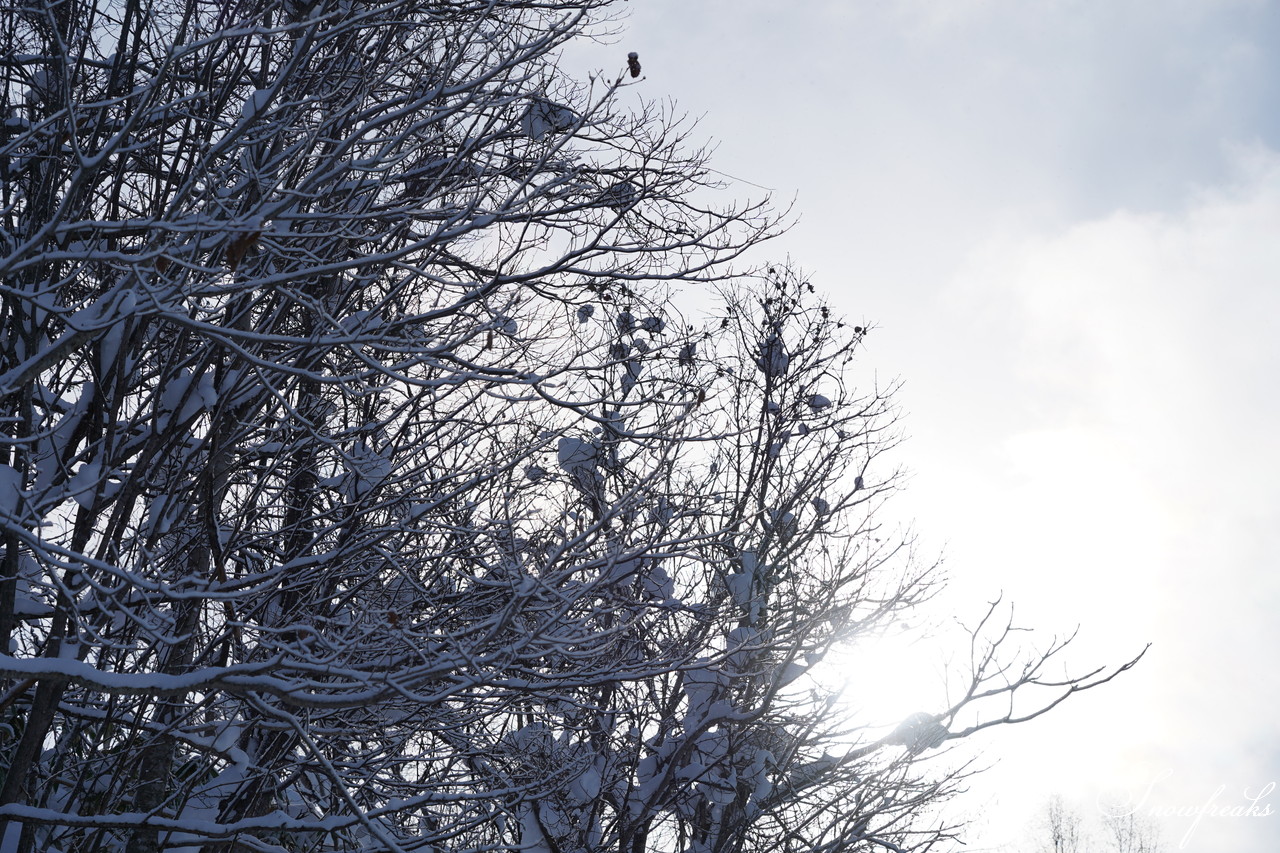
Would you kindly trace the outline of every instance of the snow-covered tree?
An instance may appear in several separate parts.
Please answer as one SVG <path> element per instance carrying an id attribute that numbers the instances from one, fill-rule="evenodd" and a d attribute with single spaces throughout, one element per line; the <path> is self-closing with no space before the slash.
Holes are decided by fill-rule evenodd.
<path id="1" fill-rule="evenodd" d="M 163 0 L 17 0 L 0 18 L 0 218 L 0 652 L 0 850 L 8 851 L 686 851 L 922 849 L 956 830 L 914 819 L 950 793 L 958 771 L 929 769 L 927 750 L 987 726 L 1026 718 L 1116 672 L 1053 680 L 1043 674 L 1059 645 L 1011 670 L 1002 633 L 976 644 L 965 688 L 951 706 L 915 716 L 887 735 L 857 729 L 810 673 L 831 650 L 868 634 L 926 598 L 933 579 L 877 521 L 876 511 L 900 480 L 883 456 L 897 441 L 891 388 L 855 389 L 848 366 L 866 333 L 835 318 L 794 270 L 735 271 L 732 263 L 778 227 L 767 203 L 715 206 L 703 153 L 686 142 L 689 128 L 657 105 L 623 109 L 628 66 L 576 81 L 556 64 L 566 41 L 607 35 L 612 0 Z M 1050 691 L 1037 705 L 979 718 L 972 707 L 1039 687 Z M 715 297 L 710 312 L 681 314 L 683 292 Z"/>

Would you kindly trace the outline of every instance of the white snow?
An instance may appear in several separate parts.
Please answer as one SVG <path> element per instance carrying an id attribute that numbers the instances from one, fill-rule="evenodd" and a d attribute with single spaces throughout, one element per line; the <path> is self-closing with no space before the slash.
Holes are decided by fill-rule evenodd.
<path id="1" fill-rule="evenodd" d="M 571 798 L 579 804 L 586 804 L 599 796 L 602 784 L 602 777 L 598 765 L 600 761 L 587 767 L 585 771 L 573 781 L 569 793 Z"/>
<path id="2" fill-rule="evenodd" d="M 77 471 L 67 482 L 67 488 L 73 499 L 85 509 L 91 509 L 95 498 L 95 488 L 98 482 L 102 477 L 102 465 L 96 462 L 82 464 Z"/>
<path id="3" fill-rule="evenodd" d="M 622 181 L 612 185 L 603 192 L 600 197 L 600 202 L 616 212 L 621 212 L 632 206 L 637 200 L 639 193 L 634 184 L 629 181 Z"/>
<path id="4" fill-rule="evenodd" d="M 665 321 L 658 317 L 654 316 L 646 317 L 641 320 L 641 328 L 650 334 L 661 334 L 665 328 Z"/>
<path id="5" fill-rule="evenodd" d="M 521 126 L 524 134 L 537 141 L 541 141 L 551 134 L 558 132 L 567 132 L 573 129 L 580 120 L 578 114 L 569 108 L 542 98 L 534 98 L 522 120 Z"/>
<path id="6" fill-rule="evenodd" d="M 625 365 L 626 369 L 622 379 L 623 395 L 627 395 L 638 382 L 643 366 L 639 359 L 628 359 Z"/>
<path id="7" fill-rule="evenodd" d="M 757 366 L 765 375 L 771 378 L 779 378 L 786 374 L 789 367 L 790 357 L 780 339 L 772 335 L 765 343 L 756 359 Z"/>
<path id="8" fill-rule="evenodd" d="M 242 116 L 247 119 L 252 118 L 264 110 L 270 99 L 271 95 L 271 90 L 267 89 L 256 89 L 248 98 L 242 107 Z"/>
<path id="9" fill-rule="evenodd" d="M 818 394 L 814 394 L 809 397 L 807 402 L 809 406 L 816 410 L 819 410 L 827 408 L 831 406 L 831 401 L 825 396 Z"/>
<path id="10" fill-rule="evenodd" d="M 742 606 L 747 604 L 751 599 L 753 575 L 745 573 L 734 573 L 726 576 L 725 581 L 735 605 Z"/>
<path id="11" fill-rule="evenodd" d="M 559 439 L 557 447 L 557 455 L 560 466 L 570 473 L 585 469 L 593 469 L 596 463 L 597 453 L 597 448 L 589 442 L 570 436 L 564 436 Z"/>

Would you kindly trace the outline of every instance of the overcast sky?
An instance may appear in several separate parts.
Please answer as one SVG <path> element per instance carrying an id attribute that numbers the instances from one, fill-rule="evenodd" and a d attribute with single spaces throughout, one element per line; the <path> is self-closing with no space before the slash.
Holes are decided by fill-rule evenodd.
<path id="1" fill-rule="evenodd" d="M 916 474 L 897 511 L 913 519 L 927 549 L 945 554 L 955 606 L 974 608 L 1002 591 L 1046 637 L 1082 626 L 1073 664 L 1117 663 L 1151 641 L 1154 649 L 1136 671 L 1032 724 L 982 738 L 984 757 L 1001 763 L 976 784 L 966 803 L 983 814 L 969 849 L 1022 851 L 1032 813 L 1055 791 L 1091 813 L 1097 797 L 1146 797 L 1142 811 L 1248 807 L 1252 795 L 1267 817 L 1172 815 L 1161 820 L 1166 848 L 1211 853 L 1274 853 L 1280 833 L 1280 773 L 1280 523 L 1280 65 L 1280 2 L 1235 0 L 635 0 L 624 38 L 590 56 L 613 74 L 629 49 L 639 52 L 645 75 L 634 91 L 703 116 L 698 134 L 719 144 L 714 167 L 795 200 L 800 222 L 758 260 L 791 255 L 851 318 L 873 324 L 863 375 L 902 378 L 909 439 L 898 458 Z"/>

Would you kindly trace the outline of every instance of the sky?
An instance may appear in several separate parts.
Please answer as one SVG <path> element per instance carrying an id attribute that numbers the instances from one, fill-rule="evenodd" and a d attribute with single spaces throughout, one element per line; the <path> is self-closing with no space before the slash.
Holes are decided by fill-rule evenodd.
<path id="1" fill-rule="evenodd" d="M 730 191 L 757 197 L 765 186 L 800 215 L 788 234 L 760 250 L 759 261 L 791 257 L 849 318 L 873 326 L 861 369 L 866 380 L 900 378 L 907 440 L 896 459 L 915 473 L 893 511 L 912 521 L 925 551 L 942 555 L 952 583 L 940 606 L 975 617 L 1000 594 L 1040 643 L 1080 627 L 1068 661 L 1078 671 L 1120 662 L 1153 644 L 1136 670 L 1032 723 L 983 735 L 975 746 L 992 765 L 963 800 L 975 819 L 966 850 L 1031 851 L 1036 814 L 1057 793 L 1091 823 L 1102 808 L 1125 802 L 1158 823 L 1166 851 L 1273 853 L 1280 835 L 1280 618 L 1280 383 L 1280 2 L 1229 0 L 633 0 L 622 37 L 575 58 L 619 71 L 627 51 L 638 51 L 645 74 L 627 96 L 666 101 L 701 119 L 693 138 L 717 145 L 713 167 L 738 180 Z M 905 702 L 925 701 L 930 688 L 902 650 L 885 650 L 886 681 Z"/>

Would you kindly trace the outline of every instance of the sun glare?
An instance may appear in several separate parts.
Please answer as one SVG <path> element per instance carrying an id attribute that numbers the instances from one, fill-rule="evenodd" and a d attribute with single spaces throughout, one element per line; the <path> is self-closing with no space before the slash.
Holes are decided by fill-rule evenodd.
<path id="1" fill-rule="evenodd" d="M 844 681 L 843 701 L 859 724 L 874 728 L 892 728 L 914 713 L 921 712 L 933 714 L 943 711 L 946 700 L 939 647 L 911 631 L 891 635 L 869 638 L 835 661 L 836 677 Z"/>

